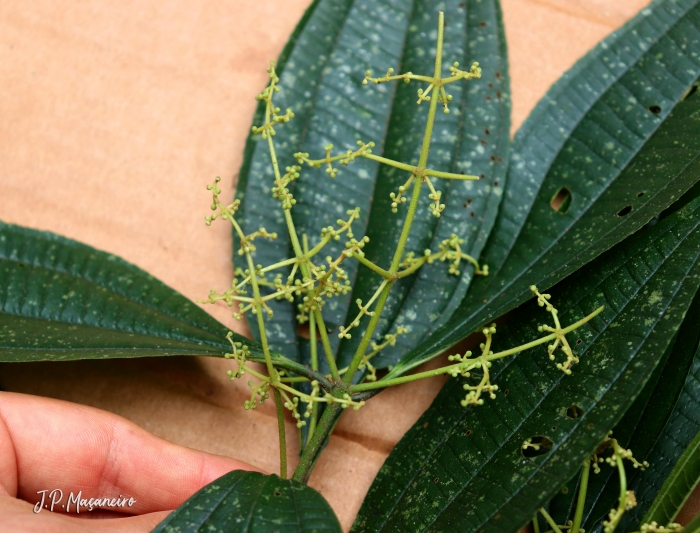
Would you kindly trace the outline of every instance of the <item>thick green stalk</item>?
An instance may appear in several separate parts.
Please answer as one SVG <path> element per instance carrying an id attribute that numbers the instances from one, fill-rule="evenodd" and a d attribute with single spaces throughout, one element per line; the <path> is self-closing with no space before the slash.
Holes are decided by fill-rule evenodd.
<path id="1" fill-rule="evenodd" d="M 571 529 L 571 533 L 579 533 L 582 521 L 587 492 L 587 488 L 590 471 L 590 459 L 586 459 L 583 464 L 581 480 L 579 490 L 577 505 Z"/>
<path id="2" fill-rule="evenodd" d="M 342 408 L 339 403 L 330 403 L 325 409 L 317 424 L 316 429 L 308 442 L 295 471 L 292 478 L 303 483 L 307 482 L 313 468 L 316 458 L 322 447 L 325 440 L 332 430 L 334 426 L 339 412 Z"/>

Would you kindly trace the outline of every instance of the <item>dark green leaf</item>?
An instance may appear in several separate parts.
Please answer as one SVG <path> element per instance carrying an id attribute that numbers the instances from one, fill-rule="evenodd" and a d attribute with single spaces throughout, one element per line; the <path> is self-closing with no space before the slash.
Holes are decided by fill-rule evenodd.
<path id="1" fill-rule="evenodd" d="M 679 331 L 659 363 L 644 389 L 613 430 L 613 435 L 625 447 L 631 449 L 639 460 L 655 461 L 650 451 L 665 428 L 687 383 L 687 378 L 697 355 L 700 339 L 700 293 L 698 293 L 688 311 Z M 595 476 L 591 476 L 584 516 L 583 526 L 588 531 L 600 531 L 602 521 L 606 519 L 611 508 L 617 504 L 619 493 L 619 482 L 617 473 L 611 469 L 607 469 Z M 630 470 L 628 478 L 632 484 L 638 476 L 645 483 L 650 482 L 649 473 Z M 635 512 L 636 516 L 641 516 L 651 501 L 640 501 Z M 664 479 L 660 477 L 657 482 L 651 482 L 658 487 Z"/>
<path id="2" fill-rule="evenodd" d="M 502 191 L 509 150 L 510 103 L 505 42 L 498 0 L 449 0 L 440 4 L 426 0 L 322 0 L 315 2 L 290 42 L 281 76 L 278 106 L 295 110 L 295 119 L 281 127 L 275 139 L 278 158 L 283 166 L 294 163 L 293 152 L 304 151 L 320 158 L 325 144 L 332 143 L 338 151 L 356 148 L 356 140 L 376 142 L 375 152 L 409 163 L 417 162 L 427 109 L 415 105 L 418 83 L 362 87 L 365 69 L 381 74 L 388 68 L 432 75 L 438 8 L 446 11 L 445 64 L 459 61 L 464 68 L 477 59 L 483 68 L 483 79 L 450 85 L 453 98 L 449 116 L 438 112 L 429 167 L 446 171 L 484 174 L 483 182 L 438 182 L 447 209 L 438 221 L 427 212 L 427 191 L 412 232 L 408 249 L 420 252 L 457 233 L 465 239 L 463 250 L 478 257 L 495 218 Z M 354 233 L 372 238 L 366 254 L 384 264 L 398 238 L 397 226 L 402 214 L 391 214 L 389 193 L 407 178 L 406 174 L 361 158 L 340 170 L 336 180 L 329 179 L 323 170 L 305 169 L 292 190 L 298 202 L 292 213 L 297 230 L 315 244 L 323 227 L 333 223 L 349 209 L 359 206 L 363 212 Z M 399 323 L 412 327 L 402 345 L 385 354 L 379 364 L 390 364 L 439 324 L 439 316 L 449 317 L 461 300 L 472 277 L 472 267 L 464 268 L 461 277 L 449 275 L 445 264 L 428 266 L 424 274 L 403 281 L 393 293 L 385 318 L 376 335 L 381 336 Z M 286 229 L 277 201 L 269 196 L 273 180 L 267 146 L 250 140 L 236 193 L 243 199 L 238 219 L 247 232 L 262 226 L 279 234 L 278 240 L 258 244 L 256 262 L 269 265 L 291 255 Z M 332 330 L 354 318 L 356 298 L 367 299 L 379 283 L 379 278 L 349 261 L 343 266 L 357 283 L 352 295 L 332 300 L 324 309 L 324 320 Z M 299 347 L 294 303 L 276 302 L 268 336 L 273 347 L 290 358 L 307 362 L 308 345 Z M 351 356 L 361 331 L 341 347 L 337 335 L 331 335 L 341 368 Z M 427 309 L 429 320 L 416 320 L 416 309 Z M 322 255 L 336 255 L 341 249 L 334 243 Z"/>
<path id="3" fill-rule="evenodd" d="M 688 446 L 679 459 L 641 522 L 648 523 L 655 521 L 660 524 L 667 524 L 675 518 L 700 480 L 700 431 Z"/>
<path id="4" fill-rule="evenodd" d="M 647 437 L 653 439 L 649 451 L 642 457 L 650 463 L 650 467 L 643 473 L 633 473 L 629 482 L 629 490 L 634 490 L 637 497 L 638 506 L 627 513 L 622 522 L 623 526 L 640 523 L 644 514 L 648 511 L 659 494 L 663 484 L 670 476 L 685 450 L 691 447 L 691 443 L 700 430 L 700 413 L 698 409 L 700 402 L 700 349 L 698 349 L 679 398 L 662 432 Z M 657 509 L 655 516 L 660 518 L 665 514 L 671 518 L 680 508 L 673 508 L 669 503 L 680 504 L 689 493 L 682 494 L 682 485 L 687 484 L 691 486 L 697 482 L 700 463 L 686 463 L 686 478 L 678 481 L 678 486 L 672 488 L 673 492 L 669 496 L 670 500 L 664 500 L 664 506 Z M 638 432 L 642 435 L 646 434 L 644 425 L 640 425 Z"/>
<path id="5" fill-rule="evenodd" d="M 140 269 L 115 256 L 48 232 L 41 232 L 0 222 L 0 361 L 71 360 L 75 359 L 183 355 L 221 356 L 232 350 L 226 338 L 229 330 L 192 302 Z M 259 345 L 235 333 L 233 339 L 250 345 L 253 360 L 264 361 Z M 299 365 L 277 357 L 280 366 L 302 370 Z"/>
<path id="6" fill-rule="evenodd" d="M 492 366 L 492 381 L 500 386 L 497 398 L 475 408 L 462 408 L 459 402 L 464 394 L 461 381 L 450 380 L 424 415 L 395 448 L 378 475 L 358 516 L 354 531 L 466 531 L 515 532 L 577 472 L 583 460 L 590 455 L 619 420 L 641 390 L 678 328 L 700 284 L 700 199 L 651 228 L 634 235 L 551 290 L 553 303 L 558 306 L 562 323 L 570 324 L 605 303 L 604 312 L 571 335 L 580 358 L 572 376 L 562 375 L 547 358 L 545 348 L 528 351 Z M 538 324 L 545 321 L 544 313 L 532 301 L 515 312 L 506 329 L 496 334 L 494 350 L 503 349 L 534 339 Z M 540 457 L 525 458 L 520 451 L 525 439 L 540 435 L 552 440 L 551 450 Z"/>
<path id="7" fill-rule="evenodd" d="M 300 482 L 282 479 L 276 475 L 267 476 L 257 472 L 233 471 L 205 486 L 171 514 L 154 529 L 152 533 L 340 533 L 341 529 L 333 510 L 319 493 Z"/>
<path id="8" fill-rule="evenodd" d="M 398 376 L 445 350 L 485 323 L 505 313 L 529 298 L 529 286 L 549 287 L 641 227 L 700 179 L 700 122 L 683 109 L 696 97 L 681 101 L 700 74 L 700 6 L 698 0 L 662 0 L 655 3 L 593 50 L 559 81 L 541 101 L 516 136 L 502 207 L 483 255 L 493 274 L 475 281 L 453 318 L 399 362 L 389 376 Z M 549 205 L 564 187 L 570 191 L 571 203 L 565 214 Z"/>

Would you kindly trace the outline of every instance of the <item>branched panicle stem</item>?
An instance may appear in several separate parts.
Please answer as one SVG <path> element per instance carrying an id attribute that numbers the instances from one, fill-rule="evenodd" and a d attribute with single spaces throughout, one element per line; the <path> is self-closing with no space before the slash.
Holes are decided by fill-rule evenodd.
<path id="1" fill-rule="evenodd" d="M 427 122 L 424 134 L 418 166 L 414 172 L 415 176 L 411 199 L 397 247 L 390 266 L 389 274 L 396 274 L 403 257 L 420 196 L 421 188 L 423 181 L 423 175 L 417 175 L 426 169 L 433 130 L 435 115 L 437 108 L 439 90 L 437 84 L 433 88 Z M 351 384 L 353 379 L 376 329 L 381 314 L 395 280 L 390 280 L 384 288 L 375 307 L 375 314 L 372 318 L 345 375 L 345 384 Z M 437 82 L 441 79 L 443 37 L 444 33 L 444 12 L 439 12 L 437 48 L 434 77 Z"/>
<path id="2" fill-rule="evenodd" d="M 415 274 L 423 265 L 439 261 L 449 263 L 449 274 L 459 275 L 463 264 L 474 266 L 474 275 L 488 275 L 488 268 L 463 251 L 464 240 L 456 233 L 440 243 L 438 251 L 424 250 L 421 256 L 406 250 L 424 183 L 428 189 L 431 215 L 440 217 L 445 205 L 441 203 L 442 192 L 434 186 L 439 179 L 476 180 L 480 178 L 427 168 L 438 103 L 447 114 L 452 96 L 445 91 L 446 84 L 481 77 L 481 70 L 476 62 L 466 71 L 460 70 L 458 62 L 449 67 L 450 77 L 442 77 L 444 14 L 440 11 L 433 77 L 408 73 L 394 75 L 391 67 L 383 78 L 373 78 L 368 70 L 363 84 L 395 81 L 427 83 L 427 89 L 418 89 L 418 103 L 430 102 L 417 166 L 397 161 L 372 153 L 375 143 L 358 141 L 358 148 L 334 156 L 332 143 L 324 147 L 325 157 L 313 161 L 302 151 L 293 155 L 298 163 L 281 170 L 274 142 L 275 128 L 295 118 L 290 108 L 283 115 L 273 102 L 274 95 L 280 90 L 273 62 L 268 69 L 270 83 L 256 99 L 265 103 L 264 122 L 251 131 L 266 141 L 274 177 L 270 193 L 282 209 L 293 256 L 266 266 L 254 264 L 253 257 L 257 241 L 264 239 L 276 239 L 278 235 L 260 228 L 246 235 L 234 216 L 240 205 L 240 199 L 224 206 L 220 200 L 219 177 L 208 188 L 213 194 L 212 215 L 204 218 L 208 226 L 216 218 L 229 219 L 240 242 L 238 254 L 245 257 L 247 269 L 236 268 L 230 289 L 221 293 L 212 290 L 204 303 L 222 302 L 238 308 L 232 315 L 239 320 L 248 311 L 256 316 L 267 375 L 250 365 L 250 348 L 229 338 L 233 353 L 225 355 L 237 365 L 227 373 L 232 380 L 248 374 L 258 381 L 248 381 L 252 396 L 243 405 L 253 409 L 270 397 L 270 389 L 275 402 L 279 433 L 281 476 L 287 476 L 285 409 L 290 411 L 299 429 L 309 423 L 306 444 L 300 440 L 303 452 L 293 478 L 306 483 L 320 452 L 344 409 L 351 406 L 356 410 L 378 389 L 443 374 L 479 378 L 478 383 L 463 385 L 466 393 L 462 406 L 484 404 L 484 395 L 495 399 L 498 386 L 490 382 L 491 362 L 552 340 L 548 348 L 550 359 L 556 360 L 555 350 L 563 352 L 566 358 L 556 366 L 567 374 L 578 360 L 566 338 L 566 334 L 581 326 L 600 313 L 602 307 L 569 327 L 562 326 L 550 295 L 532 289 L 540 304 L 551 314 L 554 324 L 540 326 L 539 331 L 549 335 L 523 345 L 494 353 L 492 349 L 495 324 L 482 329 L 486 338 L 477 357 L 470 352 L 450 356 L 451 364 L 439 369 L 400 377 L 379 379 L 371 360 L 387 346 L 395 345 L 397 337 L 408 332 L 408 328 L 401 326 L 373 342 L 392 287 L 397 280 Z M 359 207 L 346 211 L 347 218 L 325 227 L 312 248 L 306 235 L 299 236 L 290 210 L 296 204 L 291 184 L 300 177 L 302 166 L 323 167 L 330 178 L 335 178 L 339 165 L 348 165 L 359 157 L 409 173 L 406 182 L 390 195 L 392 212 L 396 213 L 404 203 L 409 203 L 388 271 L 367 258 L 363 250 L 369 237 L 354 237 L 352 224 L 360 218 Z M 350 339 L 352 330 L 367 324 L 350 364 L 346 368 L 338 369 L 322 310 L 329 299 L 350 293 L 352 289 L 350 277 L 343 262 L 352 258 L 382 278 L 369 301 L 355 300 L 360 310 L 337 329 L 338 337 Z M 273 300 L 287 300 L 298 308 L 297 321 L 310 327 L 310 367 L 271 353 L 265 319 L 273 316 Z M 326 245 L 345 238 L 344 248 L 336 257 L 319 255 Z M 319 341 L 330 372 L 327 377 L 319 373 Z M 363 370 L 362 383 L 356 383 L 358 370 Z"/>

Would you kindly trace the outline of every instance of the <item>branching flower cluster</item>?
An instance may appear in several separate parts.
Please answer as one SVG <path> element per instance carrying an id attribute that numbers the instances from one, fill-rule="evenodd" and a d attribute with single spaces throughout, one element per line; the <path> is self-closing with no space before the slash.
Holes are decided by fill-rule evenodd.
<path id="1" fill-rule="evenodd" d="M 280 433 L 281 475 L 286 476 L 286 440 L 284 426 L 284 410 L 290 411 L 299 428 L 309 423 L 304 452 L 294 477 L 302 480 L 306 478 L 341 409 L 349 407 L 360 409 L 366 392 L 441 374 L 478 379 L 478 383 L 463 385 L 466 392 L 462 405 L 481 405 L 485 394 L 494 399 L 499 388 L 490 382 L 489 368 L 494 360 L 549 342 L 548 352 L 553 360 L 555 349 L 561 349 L 567 358 L 556 366 L 568 375 L 577 359 L 566 339 L 566 334 L 580 327 L 599 313 L 602 307 L 569 327 L 563 327 L 548 295 L 533 291 L 540 303 L 553 317 L 554 325 L 539 328 L 547 335 L 535 341 L 495 353 L 491 348 L 496 329 L 494 325 L 483 328 L 485 340 L 477 357 L 470 353 L 450 356 L 451 364 L 439 369 L 391 379 L 379 379 L 371 360 L 386 347 L 394 345 L 398 336 L 407 333 L 407 328 L 399 327 L 380 342 L 372 342 L 390 291 L 397 280 L 415 273 L 422 265 L 436 261 L 446 262 L 449 273 L 459 275 L 465 264 L 473 266 L 475 275 L 488 275 L 488 268 L 463 251 L 464 240 L 456 233 L 440 243 L 436 252 L 425 250 L 419 255 L 405 249 L 423 186 L 428 188 L 432 216 L 440 217 L 446 205 L 441 203 L 442 193 L 434 186 L 441 179 L 475 180 L 479 177 L 429 169 L 428 163 L 434 118 L 439 103 L 447 114 L 452 97 L 444 89 L 448 84 L 481 77 L 481 70 L 477 62 L 464 72 L 456 62 L 449 68 L 450 76 L 442 78 L 442 46 L 444 19 L 440 14 L 435 71 L 434 76 L 407 74 L 395 75 L 391 68 L 383 78 L 373 78 L 368 70 L 363 84 L 401 80 L 428 83 L 427 88 L 418 90 L 418 104 L 429 103 L 427 124 L 418 163 L 414 166 L 374 154 L 374 142 L 358 141 L 357 148 L 335 154 L 332 143 L 324 147 L 325 156 L 314 160 L 306 151 L 293 154 L 297 163 L 282 168 L 278 161 L 274 141 L 276 129 L 294 118 L 292 110 L 281 111 L 274 103 L 274 95 L 281 90 L 273 62 L 268 69 L 270 84 L 256 97 L 265 107 L 263 124 L 252 127 L 252 132 L 268 145 L 274 177 L 270 192 L 283 213 L 294 255 L 271 265 L 256 264 L 254 258 L 257 239 L 276 239 L 278 235 L 261 227 L 247 235 L 234 216 L 240 205 L 239 199 L 227 205 L 221 199 L 220 178 L 207 187 L 212 193 L 212 214 L 205 218 L 207 225 L 220 218 L 231 222 L 240 244 L 238 251 L 246 266 L 237 268 L 230 288 L 223 292 L 211 291 L 205 303 L 224 302 L 235 309 L 233 316 L 239 320 L 247 313 L 257 322 L 268 375 L 256 371 L 247 361 L 250 352 L 244 345 L 232 342 L 232 353 L 227 355 L 237 366 L 228 373 L 232 380 L 249 374 L 251 394 L 244 407 L 254 409 L 273 395 L 277 411 Z M 342 166 L 351 165 L 357 158 L 363 158 L 407 172 L 407 180 L 390 196 L 392 212 L 396 213 L 408 202 L 398 245 L 392 253 L 390 266 L 386 270 L 365 256 L 364 249 L 369 240 L 367 236 L 356 236 L 354 225 L 360 217 L 359 207 L 346 212 L 347 217 L 323 229 L 315 246 L 309 247 L 307 235 L 298 235 L 291 212 L 296 203 L 293 193 L 293 182 L 299 178 L 304 167 L 323 168 L 330 178 L 335 178 Z M 346 260 L 355 260 L 378 275 L 375 293 L 366 301 L 356 299 L 357 312 L 336 333 L 342 339 L 349 339 L 362 324 L 364 332 L 350 364 L 341 370 L 337 366 L 322 312 L 328 301 L 352 291 L 350 279 L 343 265 Z M 270 352 L 265 321 L 274 315 L 269 302 L 277 299 L 296 303 L 298 324 L 309 324 L 311 364 L 302 374 L 283 369 L 282 358 Z M 334 257 L 321 254 L 331 241 L 344 241 L 344 249 Z M 319 345 L 331 372 L 325 376 L 319 372 Z M 322 415 L 319 404 L 325 404 Z"/>
<path id="2" fill-rule="evenodd" d="M 590 470 L 597 474 L 601 471 L 600 464 L 606 463 L 618 471 L 620 494 L 617 507 L 612 509 L 602 524 L 604 533 L 614 533 L 625 512 L 635 507 L 637 503 L 634 491 L 627 490 L 627 478 L 624 464 L 625 460 L 629 461 L 635 469 L 645 470 L 650 464 L 646 461 L 639 462 L 635 459 L 631 450 L 623 448 L 610 432 L 603 442 L 597 447 L 592 456 L 584 461 L 581 477 L 578 499 L 578 504 L 575 510 L 574 519 L 565 525 L 558 525 L 544 508 L 539 510 L 540 513 L 551 527 L 551 533 L 562 533 L 566 530 L 570 533 L 586 533 L 581 527 Z M 678 523 L 671 523 L 663 527 L 656 522 L 645 524 L 642 524 L 638 533 L 679 533 L 683 528 Z M 523 444 L 523 449 L 532 448 L 539 449 L 538 445 L 532 443 L 532 439 L 527 439 Z M 535 532 L 539 533 L 539 527 L 535 519 L 533 525 Z"/>

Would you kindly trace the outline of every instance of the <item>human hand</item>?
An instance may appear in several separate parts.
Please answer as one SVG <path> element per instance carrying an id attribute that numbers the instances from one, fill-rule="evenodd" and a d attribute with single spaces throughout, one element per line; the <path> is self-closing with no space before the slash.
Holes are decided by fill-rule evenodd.
<path id="1" fill-rule="evenodd" d="M 224 474 L 234 469 L 259 470 L 251 465 L 232 459 L 186 448 L 169 442 L 150 434 L 122 417 L 97 409 L 63 401 L 0 391 L 0 533 L 84 533 L 91 532 L 128 533 L 149 532 L 173 510 L 199 489 Z M 133 505 L 108 509 L 99 507 L 90 512 L 84 505 L 76 515 L 74 502 L 70 506 L 70 513 L 66 512 L 69 495 L 77 496 L 82 490 L 82 499 L 99 498 L 134 499 Z M 52 500 L 49 493 L 54 489 L 61 489 L 62 497 L 50 511 Z M 35 513 L 35 505 L 43 498 L 45 507 Z M 107 518 L 103 520 L 84 520 L 84 518 Z"/>

